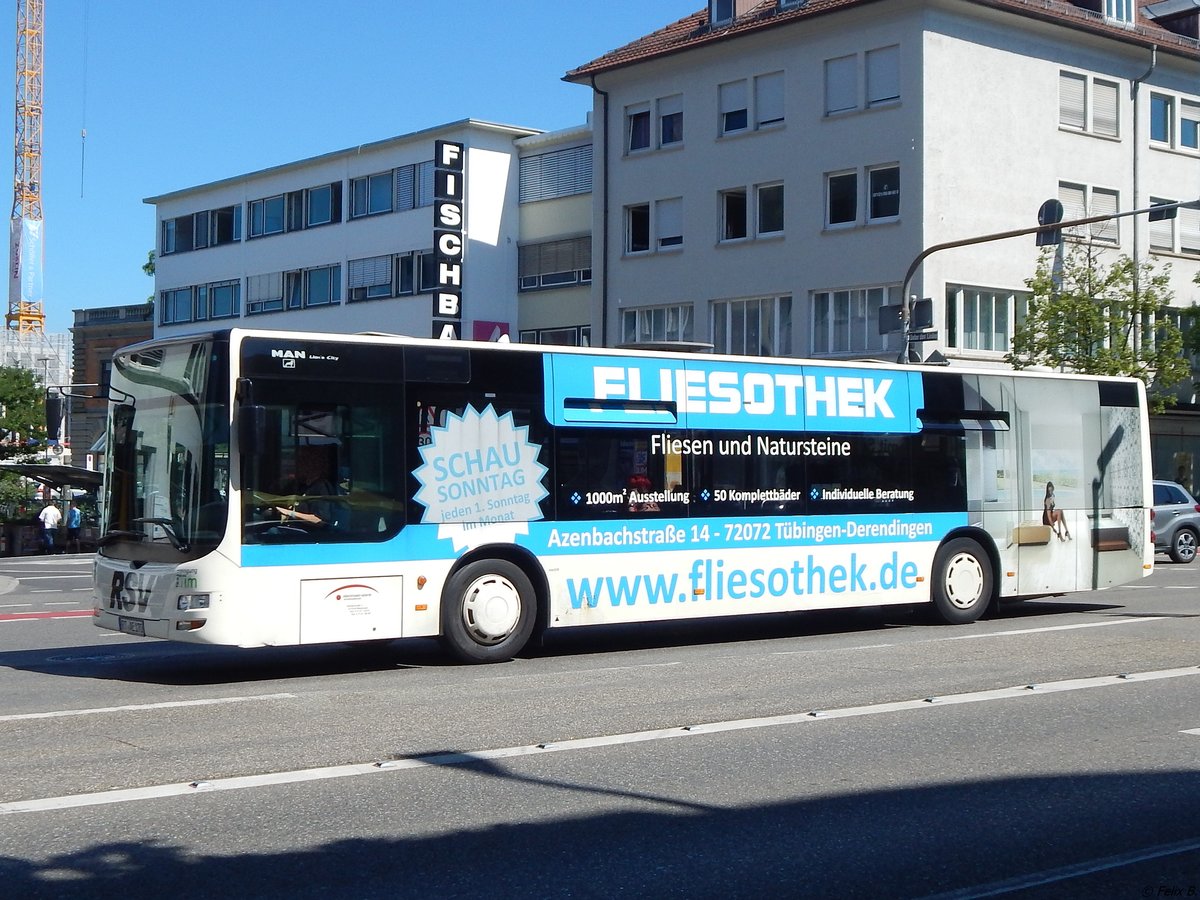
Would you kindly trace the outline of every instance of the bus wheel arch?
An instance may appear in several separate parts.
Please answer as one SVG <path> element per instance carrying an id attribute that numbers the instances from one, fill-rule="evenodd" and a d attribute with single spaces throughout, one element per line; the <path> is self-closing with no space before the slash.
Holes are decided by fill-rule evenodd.
<path id="1" fill-rule="evenodd" d="M 502 662 L 510 660 L 526 646 L 545 618 L 546 579 L 540 568 L 528 555 L 516 548 L 494 546 L 480 549 L 462 558 L 449 575 L 442 591 L 440 615 L 441 641 L 448 652 L 461 662 L 472 663 Z"/>
<path id="2" fill-rule="evenodd" d="M 996 604 L 998 595 L 996 577 L 998 561 L 990 540 L 970 531 L 954 533 L 944 541 L 935 554 L 931 578 L 930 592 L 933 609 L 939 620 L 948 624 L 968 624 L 977 620 Z"/>

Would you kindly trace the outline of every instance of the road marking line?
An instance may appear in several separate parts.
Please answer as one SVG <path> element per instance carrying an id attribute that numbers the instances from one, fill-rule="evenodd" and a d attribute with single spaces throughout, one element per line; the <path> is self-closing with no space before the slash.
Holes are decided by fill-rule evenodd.
<path id="1" fill-rule="evenodd" d="M 1160 617 L 1134 617 L 1092 622 L 1024 629 L 1020 629 L 997 632 L 948 636 L 937 640 L 963 640 L 1001 637 L 1090 628 L 1124 625 L 1161 621 Z"/>
<path id="2" fill-rule="evenodd" d="M 79 578 L 91 578 L 91 572 L 82 572 L 78 575 L 67 575 L 65 571 L 62 575 L 20 575 L 16 576 L 18 581 L 47 581 L 51 578 Z"/>
<path id="3" fill-rule="evenodd" d="M 93 610 L 88 608 L 83 610 L 69 610 L 0 614 L 0 622 L 8 622 L 45 619 L 75 618 L 93 615 Z"/>
<path id="4" fill-rule="evenodd" d="M 1195 729 L 1190 729 L 1181 731 L 1182 734 L 1195 735 L 1200 736 L 1200 727 Z"/>
<path id="5" fill-rule="evenodd" d="M 220 705 L 269 700 L 294 699 L 296 695 L 289 693 L 191 700 L 185 701 L 171 701 L 148 704 L 139 704 L 102 708 L 91 708 L 8 715 L 0 716 L 0 722 L 37 719 L 46 719 L 88 715 L 107 714 L 119 712 Z"/>
<path id="6" fill-rule="evenodd" d="M 600 736 L 486 750 L 449 753 L 376 762 L 341 765 L 189 782 L 0 803 L 0 815 L 70 809 L 109 804 L 296 783 L 538 755 L 549 752 L 564 752 L 742 730 L 784 726 L 892 712 L 936 709 L 946 706 L 1018 698 L 1188 676 L 1200 676 L 1200 666 L 1060 681 L 937 697 L 765 717 L 704 723 L 638 732 Z"/>
<path id="7" fill-rule="evenodd" d="M 922 900 L 974 900 L 1028 889 L 1085 876 L 1150 860 L 1193 852 L 1200 849 L 1200 840 L 1192 840 L 1162 845 L 1115 856 L 1107 857 L 987 884 L 927 896 Z M 1150 887 L 1146 887 L 1141 896 L 1160 896 Z"/>
<path id="8" fill-rule="evenodd" d="M 28 603 L 22 603 L 20 604 L 8 604 L 0 605 L 0 609 L 19 608 L 23 608 L 30 607 L 34 604 Z"/>

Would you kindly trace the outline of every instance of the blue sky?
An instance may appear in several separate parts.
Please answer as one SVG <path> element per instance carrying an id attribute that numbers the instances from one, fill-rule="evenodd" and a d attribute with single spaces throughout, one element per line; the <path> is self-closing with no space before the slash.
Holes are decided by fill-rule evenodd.
<path id="1" fill-rule="evenodd" d="M 143 198 L 468 117 L 550 131 L 583 123 L 591 106 L 591 90 L 560 81 L 566 71 L 706 6 L 704 0 L 603 0 L 602 4 L 573 0 L 460 0 L 451 3 L 410 0 L 205 0 L 46 0 L 43 138 L 43 212 L 45 223 L 44 305 L 47 331 L 67 331 L 75 309 L 142 302 L 154 287 L 141 268 L 154 244 L 154 211 Z M 0 70 L 10 78 L 3 122 L 13 123 L 15 1 L 0 6 Z M 0 163 L 11 184 L 13 140 L 9 137 Z M 3 196 L 11 212 L 12 188 Z"/>

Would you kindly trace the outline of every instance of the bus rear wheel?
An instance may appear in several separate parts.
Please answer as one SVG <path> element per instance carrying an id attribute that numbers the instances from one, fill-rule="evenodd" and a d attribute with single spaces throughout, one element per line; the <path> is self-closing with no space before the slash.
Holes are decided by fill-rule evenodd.
<path id="1" fill-rule="evenodd" d="M 471 663 L 501 662 L 509 660 L 525 646 L 533 632 L 536 615 L 535 592 L 529 578 L 519 566 L 504 560 L 489 559 L 472 562 L 459 570 L 448 580 L 443 596 L 441 614 L 442 640 L 447 650 L 460 661 Z"/>
<path id="2" fill-rule="evenodd" d="M 965 624 L 979 620 L 991 602 L 993 590 L 993 576 L 990 558 L 978 543 L 968 538 L 956 538 L 943 545 L 936 554 L 933 567 L 932 602 L 938 617 L 947 624 Z"/>

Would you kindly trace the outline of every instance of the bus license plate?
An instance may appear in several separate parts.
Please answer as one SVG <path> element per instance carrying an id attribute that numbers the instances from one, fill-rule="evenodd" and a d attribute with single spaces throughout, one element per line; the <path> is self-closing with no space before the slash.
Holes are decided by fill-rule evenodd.
<path id="1" fill-rule="evenodd" d="M 126 634 L 140 636 L 145 636 L 145 626 L 143 621 L 124 617 L 119 617 L 119 631 Z"/>

